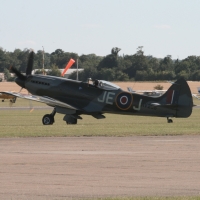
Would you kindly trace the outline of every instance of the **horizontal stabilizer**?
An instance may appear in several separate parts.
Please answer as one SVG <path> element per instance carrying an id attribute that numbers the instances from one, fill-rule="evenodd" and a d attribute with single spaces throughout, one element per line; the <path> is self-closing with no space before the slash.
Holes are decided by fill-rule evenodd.
<path id="1" fill-rule="evenodd" d="M 166 108 L 176 108 L 177 106 L 178 105 L 170 104 L 162 104 L 156 103 L 152 103 L 150 104 L 149 104 L 151 108 L 161 107 Z"/>

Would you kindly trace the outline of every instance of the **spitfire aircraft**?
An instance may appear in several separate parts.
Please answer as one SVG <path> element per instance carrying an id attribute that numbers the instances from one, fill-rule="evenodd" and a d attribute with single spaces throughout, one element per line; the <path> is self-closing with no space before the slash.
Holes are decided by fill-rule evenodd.
<path id="1" fill-rule="evenodd" d="M 135 93 L 124 91 L 118 86 L 110 82 L 102 80 L 95 80 L 93 83 L 74 80 L 58 77 L 41 75 L 32 75 L 34 52 L 30 52 L 25 76 L 13 66 L 10 70 L 16 74 L 15 82 L 20 86 L 28 90 L 29 95 L 24 95 L 20 93 L 10 92 L 2 92 L 5 94 L 12 95 L 21 98 L 41 102 L 53 107 L 52 113 L 44 115 L 41 122 L 45 125 L 50 125 L 54 123 L 54 117 L 56 113 L 64 114 L 63 120 L 68 124 L 77 124 L 77 120 L 82 119 L 82 115 L 90 115 L 97 119 L 101 119 L 105 118 L 104 113 L 110 113 L 128 115 L 156 116 L 167 118 L 167 122 L 169 123 L 173 122 L 171 118 L 173 117 L 178 118 L 186 118 L 190 116 L 192 112 L 193 104 L 192 95 L 189 87 L 186 81 L 182 78 L 173 83 L 167 91 L 162 95 L 158 97 L 152 97 Z"/>

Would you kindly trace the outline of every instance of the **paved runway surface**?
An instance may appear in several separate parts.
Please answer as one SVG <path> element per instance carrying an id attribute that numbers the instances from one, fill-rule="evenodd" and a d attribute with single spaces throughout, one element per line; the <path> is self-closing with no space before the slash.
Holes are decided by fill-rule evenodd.
<path id="1" fill-rule="evenodd" d="M 137 136 L 135 137 L 98 137 L 56 138 L 22 138 L 0 139 L 0 199 L 30 199 L 62 199 L 94 197 L 123 196 L 193 196 L 200 195 L 200 136 L 177 136 L 155 137 Z"/>

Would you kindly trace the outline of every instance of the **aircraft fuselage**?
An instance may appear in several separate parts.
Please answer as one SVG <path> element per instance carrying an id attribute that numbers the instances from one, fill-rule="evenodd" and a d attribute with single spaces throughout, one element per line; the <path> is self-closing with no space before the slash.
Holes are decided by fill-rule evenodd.
<path id="1" fill-rule="evenodd" d="M 177 116 L 177 111 L 175 108 L 174 110 L 167 108 L 153 107 L 149 105 L 154 102 L 161 103 L 166 103 L 159 97 L 148 97 L 138 94 L 134 94 L 124 91 L 120 88 L 116 89 L 111 89 L 107 90 L 93 85 L 86 82 L 77 81 L 58 77 L 37 75 L 30 75 L 25 84 L 26 88 L 31 94 L 41 96 L 45 96 L 64 102 L 73 106 L 79 109 L 81 113 L 86 114 L 90 114 L 94 112 L 109 113 L 132 114 L 139 114 L 151 116 Z"/>

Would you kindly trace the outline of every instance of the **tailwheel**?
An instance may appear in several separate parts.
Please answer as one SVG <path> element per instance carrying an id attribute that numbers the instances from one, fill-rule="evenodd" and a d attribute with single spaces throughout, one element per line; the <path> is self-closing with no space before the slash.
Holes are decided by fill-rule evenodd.
<path id="1" fill-rule="evenodd" d="M 44 125 L 52 125 L 54 122 L 54 116 L 50 114 L 46 114 L 46 116 L 45 114 L 42 120 L 43 124 Z"/>
<path id="2" fill-rule="evenodd" d="M 168 124 L 169 123 L 173 123 L 173 120 L 168 118 L 167 119 Z"/>

